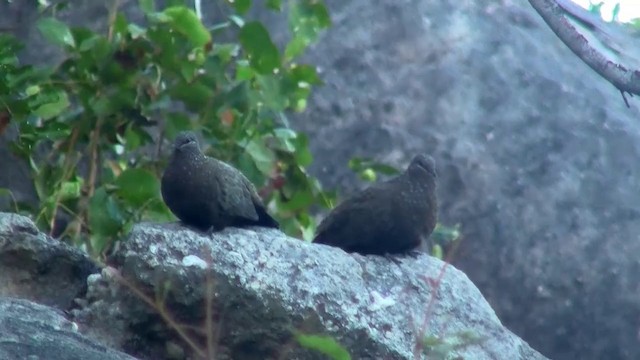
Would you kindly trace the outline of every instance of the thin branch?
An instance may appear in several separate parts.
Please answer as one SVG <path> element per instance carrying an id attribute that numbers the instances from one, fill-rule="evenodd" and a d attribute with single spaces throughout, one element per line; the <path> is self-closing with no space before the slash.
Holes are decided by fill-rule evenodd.
<path id="1" fill-rule="evenodd" d="M 640 70 L 630 63 L 637 63 L 640 59 L 633 61 L 614 60 L 606 57 L 603 53 L 590 44 L 586 37 L 565 17 L 570 16 L 601 36 L 605 38 L 604 45 L 611 51 L 620 55 L 630 55 L 620 52 L 621 47 L 624 43 L 631 44 L 633 40 L 629 37 L 621 40 L 621 32 L 615 32 L 610 26 L 583 9 L 578 7 L 569 0 L 529 0 L 529 2 L 551 29 L 569 49 L 600 75 L 612 84 L 622 93 L 625 104 L 629 106 L 624 93 L 640 95 Z"/>
<path id="2" fill-rule="evenodd" d="M 197 14 L 198 19 L 202 21 L 202 9 L 201 0 L 194 0 L 194 5 L 196 16 Z"/>

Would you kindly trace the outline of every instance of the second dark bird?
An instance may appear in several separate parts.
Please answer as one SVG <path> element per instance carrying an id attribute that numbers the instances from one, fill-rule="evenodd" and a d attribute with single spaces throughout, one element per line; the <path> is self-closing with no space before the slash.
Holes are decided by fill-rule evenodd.
<path id="1" fill-rule="evenodd" d="M 416 155 L 404 173 L 388 181 L 377 183 L 345 200 L 332 210 L 319 226 L 314 242 L 338 247 L 348 252 L 356 252 L 365 255 L 369 254 L 380 255 L 409 253 L 419 247 L 423 241 L 426 241 L 434 229 L 437 221 L 436 174 L 434 161 L 430 156 Z"/>
<path id="2" fill-rule="evenodd" d="M 267 212 L 253 184 L 238 170 L 223 162 L 205 155 L 200 150 L 195 133 L 187 131 L 179 133 L 175 140 L 173 153 L 169 163 L 163 175 L 161 183 L 161 192 L 164 201 L 171 211 L 184 223 L 202 230 L 208 230 L 212 228 L 216 231 L 229 227 L 260 226 L 278 228 L 278 224 Z"/>

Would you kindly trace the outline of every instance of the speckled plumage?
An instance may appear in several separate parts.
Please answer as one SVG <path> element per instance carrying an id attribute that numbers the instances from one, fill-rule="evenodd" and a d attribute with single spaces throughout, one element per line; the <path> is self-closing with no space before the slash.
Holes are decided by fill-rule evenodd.
<path id="1" fill-rule="evenodd" d="M 239 171 L 233 167 L 223 162 L 205 155 L 201 152 L 195 134 L 191 132 L 181 132 L 175 139 L 173 155 L 162 177 L 161 188 L 163 199 L 169 208 L 183 223 L 204 230 L 210 229 L 221 230 L 228 226 L 242 227 L 251 225 L 278 228 L 278 224 L 267 212 L 253 184 Z"/>
<path id="2" fill-rule="evenodd" d="M 436 176 L 434 160 L 429 156 L 416 155 L 404 173 L 390 180 L 374 184 L 368 188 L 348 198 L 331 211 L 319 226 L 314 242 L 338 247 L 348 252 L 379 255 L 407 253 L 419 247 L 422 241 L 426 241 L 435 227 L 437 220 Z"/>

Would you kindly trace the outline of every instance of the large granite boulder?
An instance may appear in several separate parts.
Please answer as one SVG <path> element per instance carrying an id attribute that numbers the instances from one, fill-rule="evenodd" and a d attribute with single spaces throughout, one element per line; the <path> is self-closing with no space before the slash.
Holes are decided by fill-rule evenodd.
<path id="1" fill-rule="evenodd" d="M 99 359 L 127 357 L 111 350 L 107 346 L 144 359 L 172 359 L 195 355 L 222 359 L 323 359 L 322 353 L 300 347 L 294 338 L 296 333 L 330 336 L 343 345 L 354 359 L 429 359 L 460 356 L 466 359 L 542 360 L 546 359 L 503 326 L 478 290 L 461 271 L 425 254 L 394 261 L 383 257 L 350 255 L 337 248 L 303 242 L 286 236 L 278 230 L 261 228 L 240 229 L 232 228 L 213 234 L 203 234 L 175 224 L 137 224 L 110 260 L 110 266 L 88 276 L 77 272 L 76 276 L 87 280 L 88 290 L 62 311 L 23 300 L 0 298 L 0 338 L 12 340 L 0 342 L 0 358 L 27 358 L 30 354 L 39 358 L 50 351 L 64 355 L 76 348 L 79 355 L 58 358 Z M 0 212 L 0 231 L 3 241 L 0 251 L 16 247 L 30 237 L 45 254 L 50 238 L 36 231 L 28 218 Z M 16 271 L 3 275 L 5 281 L 28 289 L 37 284 L 51 292 L 76 294 L 74 289 L 59 286 L 60 282 L 21 277 L 18 269 L 30 269 L 30 263 L 14 263 Z M 58 253 L 62 259 L 71 259 L 77 250 L 62 247 Z"/>
<path id="2" fill-rule="evenodd" d="M 637 99 L 631 99 L 631 108 L 627 109 L 619 93 L 566 48 L 525 1 L 463 1 L 455 2 L 420 0 L 400 2 L 390 1 L 329 1 L 335 25 L 306 57 L 321 67 L 326 86 L 314 93 L 309 110 L 291 122 L 309 133 L 315 161 L 312 170 L 327 187 L 338 187 L 346 194 L 361 186 L 346 165 L 349 158 L 358 155 L 402 165 L 417 152 L 433 153 L 438 167 L 442 223 L 462 225 L 463 240 L 453 261 L 477 285 L 507 326 L 544 354 L 556 360 L 583 359 L 633 360 L 640 358 L 640 296 L 638 255 L 640 251 L 640 120 Z"/>
<path id="3" fill-rule="evenodd" d="M 66 319 L 63 313 L 57 309 L 26 300 L 0 296 L 0 350 L 0 359 L 9 360 L 27 359 L 34 360 L 134 360 L 136 359 L 123 353 L 110 349 L 96 341 L 79 334 L 77 325 Z"/>
<path id="4" fill-rule="evenodd" d="M 526 2 L 501 1 L 377 0 L 328 0 L 334 26 L 308 54 L 306 60 L 320 66 L 326 86 L 313 95 L 308 112 L 295 116 L 294 126 L 309 133 L 315 160 L 312 170 L 327 187 L 337 187 L 345 194 L 360 186 L 345 164 L 353 156 L 368 156 L 400 165 L 418 151 L 435 154 L 440 176 L 441 221 L 447 224 L 462 223 L 464 240 L 454 261 L 477 285 L 508 327 L 553 359 L 598 359 L 627 360 L 640 358 L 640 345 L 637 334 L 640 323 L 640 288 L 637 281 L 640 271 L 636 254 L 640 253 L 640 184 L 639 179 L 640 128 L 637 100 L 631 99 L 631 109 L 626 108 L 618 92 L 586 66 L 561 43 Z M 0 2 L 0 24 L 12 27 L 29 42 L 25 57 L 33 63 L 53 60 L 32 24 L 38 13 L 33 2 Z M 64 16 L 75 24 L 104 24 L 106 11 L 103 3 L 75 0 Z M 257 14 L 268 20 L 278 42 L 285 38 L 286 23 L 279 18 Z M 204 2 L 206 17 L 214 13 L 215 2 Z M 123 9 L 130 10 L 135 1 L 123 1 Z M 9 186 L 17 187 L 24 178 Z"/>
<path id="5" fill-rule="evenodd" d="M 23 216 L 9 213 L 0 213 L 0 296 L 24 298 L 63 310 L 68 309 L 73 306 L 75 298 L 83 296 L 87 288 L 86 278 L 91 274 L 98 272 L 98 266 L 84 253 L 78 249 L 51 238 L 39 231 L 31 220 Z"/>
<path id="6" fill-rule="evenodd" d="M 351 255 L 339 249 L 289 238 L 277 230 L 260 228 L 244 229 L 229 228 L 212 235 L 195 232 L 178 224 L 161 225 L 141 224 L 134 228 L 112 260 L 113 269 L 108 269 L 90 282 L 87 307 L 75 312 L 75 319 L 100 333 L 114 330 L 112 318 L 127 319 L 120 323 L 121 347 L 147 358 L 136 345 L 144 342 L 144 351 L 151 351 L 151 357 L 161 356 L 168 343 L 179 343 L 175 336 L 158 337 L 166 333 L 167 321 L 157 315 L 157 309 L 168 308 L 169 317 L 178 318 L 177 323 L 204 324 L 208 308 L 214 319 L 210 325 L 188 333 L 193 343 L 204 343 L 204 334 L 216 332 L 216 357 L 222 359 L 322 359 L 321 354 L 300 348 L 292 337 L 294 333 L 329 335 L 343 345 L 354 359 L 399 359 L 432 358 L 441 353 L 466 359 L 545 359 L 502 325 L 480 293 L 462 272 L 428 255 L 405 259 L 397 263 L 384 257 Z M 162 290 L 162 301 L 150 306 L 140 301 L 141 296 L 156 300 Z M 417 339 L 427 339 L 433 346 L 416 350 Z"/>

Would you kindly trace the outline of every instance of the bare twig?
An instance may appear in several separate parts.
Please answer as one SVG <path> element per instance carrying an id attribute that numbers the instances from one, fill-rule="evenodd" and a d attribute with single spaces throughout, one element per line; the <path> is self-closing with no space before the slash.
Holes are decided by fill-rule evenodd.
<path id="1" fill-rule="evenodd" d="M 78 130 L 74 129 L 69 140 L 68 145 L 67 153 L 64 161 L 63 168 L 63 175 L 60 181 L 59 185 L 61 186 L 72 177 L 73 171 L 75 167 L 75 161 L 73 165 L 71 159 L 75 159 L 74 153 L 73 155 L 78 135 Z M 50 221 L 50 230 L 49 235 L 52 236 L 55 229 L 54 227 L 58 209 L 61 205 L 61 199 L 62 195 L 61 191 L 57 191 L 56 197 L 53 210 Z M 79 217 L 78 215 L 74 215 L 74 217 Z M 74 214 L 71 211 L 70 214 Z M 53 154 L 54 152 L 50 153 Z"/>
<path id="2" fill-rule="evenodd" d="M 446 271 L 457 251 L 458 247 L 462 240 L 460 237 L 453 245 L 446 257 L 438 275 L 436 279 L 430 278 L 425 278 L 431 288 L 431 296 L 424 314 L 422 323 L 419 329 L 417 329 L 416 342 L 413 350 L 414 359 L 419 359 L 421 351 L 424 349 L 424 343 L 423 341 L 429 329 L 429 321 L 431 318 L 437 298 L 437 294 Z"/>
<path id="3" fill-rule="evenodd" d="M 109 8 L 109 18 L 108 37 L 109 41 L 111 41 L 113 37 L 114 25 L 118 12 L 118 10 L 121 4 L 121 0 L 114 0 L 110 7 Z"/>
<path id="4" fill-rule="evenodd" d="M 154 301 L 151 297 L 147 296 L 143 291 L 139 289 L 126 279 L 117 271 L 111 271 L 110 274 L 121 284 L 127 287 L 134 295 L 156 311 L 169 327 L 175 330 L 182 340 L 201 358 L 206 358 L 206 354 L 204 350 L 197 345 L 195 341 L 183 328 L 174 318 L 163 303 L 158 301 Z"/>
<path id="5" fill-rule="evenodd" d="M 574 4 L 569 0 L 529 0 L 529 2 L 551 29 L 565 44 L 574 53 L 601 76 L 612 84 L 622 93 L 625 104 L 629 105 L 624 93 L 640 95 L 640 70 L 632 63 L 638 63 L 639 59 L 628 58 L 629 54 L 621 51 L 624 42 L 628 44 L 632 42 L 631 37 L 623 38 L 626 36 L 620 31 L 615 31 L 613 27 Z M 594 46 L 589 41 L 567 18 L 568 15 L 585 26 L 596 35 L 601 37 L 606 48 L 616 55 L 628 56 L 619 60 L 608 57 Z"/>

